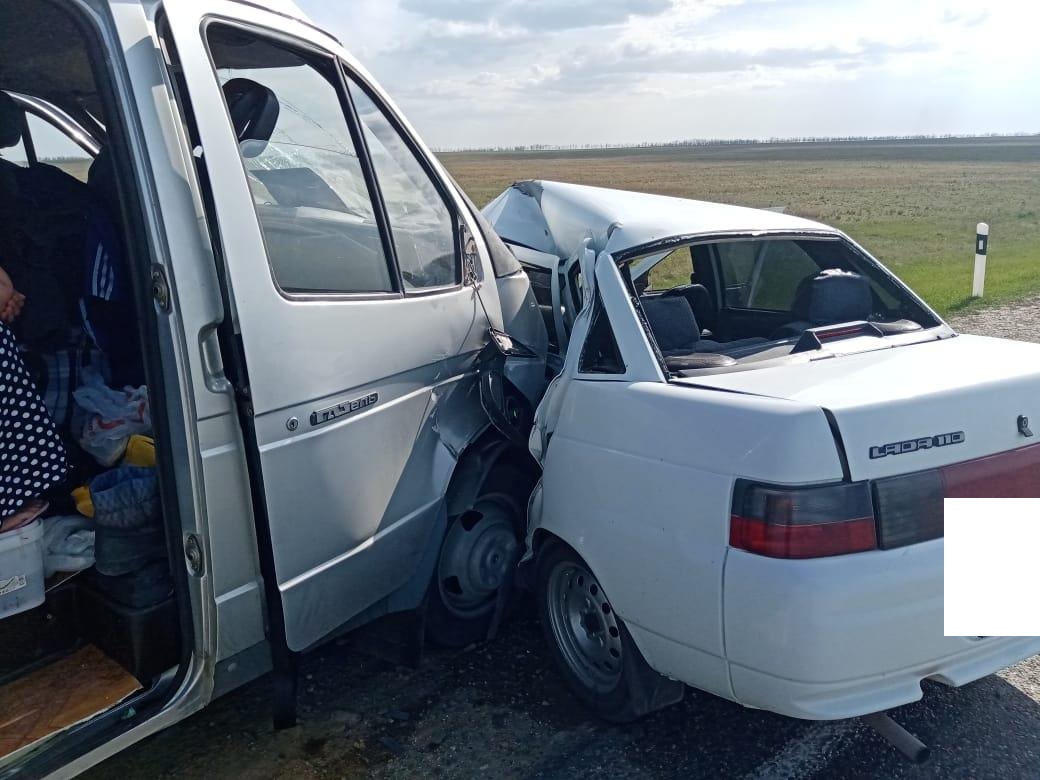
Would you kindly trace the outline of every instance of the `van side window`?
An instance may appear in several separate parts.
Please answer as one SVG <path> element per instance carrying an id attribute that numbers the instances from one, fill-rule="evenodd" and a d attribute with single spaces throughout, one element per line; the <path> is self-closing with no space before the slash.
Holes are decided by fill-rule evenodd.
<path id="1" fill-rule="evenodd" d="M 288 293 L 369 293 L 394 292 L 395 284 L 360 159 L 343 106 L 334 63 L 277 45 L 242 31 L 211 25 L 207 38 L 228 107 L 265 240 L 271 269 L 278 285 Z"/>
<path id="2" fill-rule="evenodd" d="M 35 115 L 27 112 L 26 121 L 34 152 L 38 162 L 51 164 L 83 182 L 87 182 L 87 174 L 91 161 L 91 156 L 55 126 Z"/>
<path id="3" fill-rule="evenodd" d="M 365 90 L 348 77 L 349 90 L 362 126 L 365 140 L 388 216 L 398 263 L 406 291 L 457 285 L 462 280 L 457 250 L 456 222 L 438 189 L 409 145 Z"/>

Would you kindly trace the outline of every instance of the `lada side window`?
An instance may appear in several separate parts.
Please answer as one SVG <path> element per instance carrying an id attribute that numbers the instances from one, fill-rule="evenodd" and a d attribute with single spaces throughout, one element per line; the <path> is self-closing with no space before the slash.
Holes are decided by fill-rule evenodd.
<path id="1" fill-rule="evenodd" d="M 395 275 L 391 271 L 362 162 L 343 107 L 337 71 L 333 61 L 271 42 L 243 31 L 212 24 L 206 36 L 223 89 L 266 244 L 273 275 L 280 288 L 287 293 L 385 293 L 395 291 Z"/>
<path id="2" fill-rule="evenodd" d="M 747 308 L 789 312 L 794 310 L 799 290 L 804 280 L 812 278 L 820 272 L 820 267 L 795 241 L 779 240 L 765 242 L 765 250 L 757 276 L 752 281 L 747 304 Z"/>
<path id="3" fill-rule="evenodd" d="M 802 283 L 819 273 L 821 266 L 794 241 L 776 239 L 764 241 L 724 241 L 715 245 L 725 291 L 725 302 L 728 307 L 790 312 L 794 310 Z"/>
<path id="4" fill-rule="evenodd" d="M 725 297 L 726 304 L 731 307 L 745 307 L 755 264 L 758 245 L 752 241 L 737 241 L 733 242 L 722 242 L 715 245 L 719 266 L 724 283 Z"/>
<path id="5" fill-rule="evenodd" d="M 609 319 L 598 294 L 595 299 L 592 320 L 579 361 L 579 373 L 592 374 L 624 374 L 626 369 Z"/>
<path id="6" fill-rule="evenodd" d="M 648 274 L 648 280 L 647 289 L 651 291 L 662 291 L 670 289 L 676 286 L 688 284 L 693 280 L 693 267 L 690 247 L 681 247 L 672 251 L 652 268 Z"/>

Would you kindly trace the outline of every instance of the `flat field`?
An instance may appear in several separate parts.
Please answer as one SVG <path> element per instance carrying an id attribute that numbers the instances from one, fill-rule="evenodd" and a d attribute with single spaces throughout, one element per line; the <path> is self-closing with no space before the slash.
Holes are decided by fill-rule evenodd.
<path id="1" fill-rule="evenodd" d="M 868 249 L 943 314 L 1017 298 L 1040 289 L 1040 135 L 1006 138 L 761 144 L 568 151 L 440 153 L 440 158 L 477 205 L 483 205 L 514 181 L 525 179 L 551 179 L 759 207 L 785 206 L 787 212 L 836 225 Z M 970 298 L 976 222 L 988 222 L 991 232 L 985 297 L 981 302 Z"/>

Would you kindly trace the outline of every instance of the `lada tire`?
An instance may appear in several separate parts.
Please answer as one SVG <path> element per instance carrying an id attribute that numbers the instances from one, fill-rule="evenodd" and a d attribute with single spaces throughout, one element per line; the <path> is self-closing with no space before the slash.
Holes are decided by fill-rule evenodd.
<path id="1" fill-rule="evenodd" d="M 547 643 L 566 682 L 575 695 L 600 717 L 614 723 L 630 722 L 663 704 L 671 703 L 682 696 L 681 685 L 677 695 L 670 694 L 667 701 L 654 701 L 658 681 L 671 684 L 648 667 L 620 617 L 615 614 L 607 596 L 590 568 L 574 550 L 562 543 L 550 542 L 539 554 L 537 566 L 537 608 Z"/>

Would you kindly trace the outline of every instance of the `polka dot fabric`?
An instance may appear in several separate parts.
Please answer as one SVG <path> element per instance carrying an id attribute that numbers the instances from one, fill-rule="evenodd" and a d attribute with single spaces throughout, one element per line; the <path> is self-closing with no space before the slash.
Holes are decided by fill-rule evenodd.
<path id="1" fill-rule="evenodd" d="M 64 447 L 56 430 L 18 352 L 16 340 L 8 327 L 0 322 L 0 519 L 14 513 L 28 500 L 39 496 L 46 490 L 61 482 L 69 468 Z"/>

